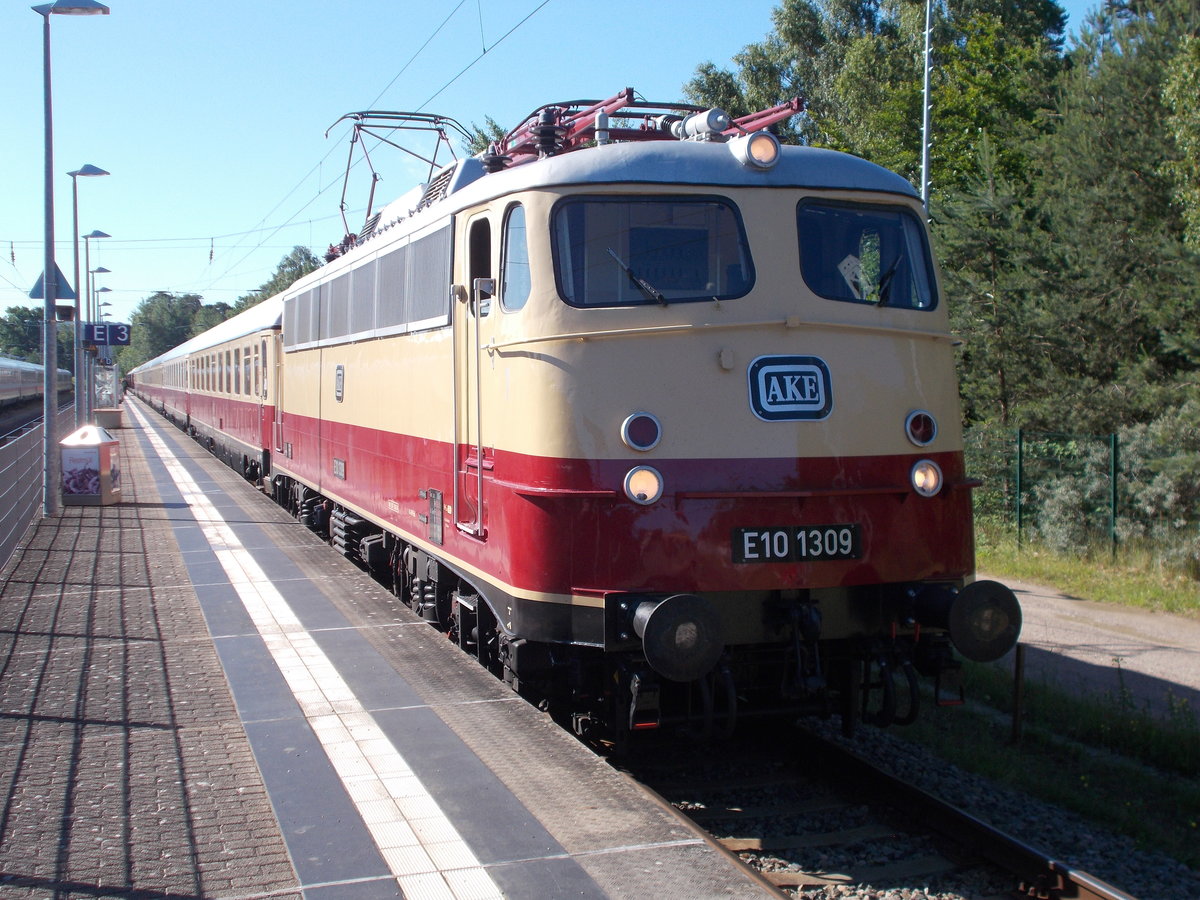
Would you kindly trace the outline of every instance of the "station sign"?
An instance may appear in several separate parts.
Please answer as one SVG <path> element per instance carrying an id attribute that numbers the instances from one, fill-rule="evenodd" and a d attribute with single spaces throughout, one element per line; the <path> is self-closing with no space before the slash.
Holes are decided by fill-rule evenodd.
<path id="1" fill-rule="evenodd" d="M 82 338 L 83 343 L 98 346 L 125 346 L 130 344 L 131 325 L 123 323 L 85 323 Z"/>

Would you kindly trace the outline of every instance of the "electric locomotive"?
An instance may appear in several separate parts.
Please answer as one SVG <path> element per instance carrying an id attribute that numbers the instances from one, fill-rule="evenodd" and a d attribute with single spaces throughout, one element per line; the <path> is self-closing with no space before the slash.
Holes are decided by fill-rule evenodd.
<path id="1" fill-rule="evenodd" d="M 540 108 L 483 154 L 432 167 L 427 181 L 381 210 L 330 251 L 328 264 L 283 291 L 272 428 L 264 434 L 260 472 L 267 490 L 346 554 L 393 585 L 402 599 L 516 689 L 567 717 L 578 731 L 627 735 L 682 721 L 721 731 L 747 715 L 842 713 L 844 722 L 905 723 L 918 715 L 918 674 L 933 677 L 935 702 L 958 702 L 958 657 L 995 660 L 1016 644 L 1020 607 L 1007 587 L 973 580 L 972 481 L 964 470 L 952 336 L 919 198 L 903 177 L 833 150 L 781 145 L 768 126 L 798 112 L 798 101 L 742 119 L 692 106 L 645 103 L 627 89 L 609 100 L 558 103 Z M 432 130 L 447 145 L 454 121 L 426 113 L 351 113 L 356 143 L 375 128 Z"/>

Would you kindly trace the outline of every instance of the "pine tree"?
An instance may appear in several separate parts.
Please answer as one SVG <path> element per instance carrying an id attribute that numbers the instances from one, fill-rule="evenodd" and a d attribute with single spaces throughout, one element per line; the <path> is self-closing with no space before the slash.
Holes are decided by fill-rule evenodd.
<path id="1" fill-rule="evenodd" d="M 1036 198 L 1045 235 L 1045 338 L 1052 349 L 1055 373 L 1028 418 L 1047 427 L 1106 432 L 1132 422 L 1147 421 L 1181 402 L 1180 386 L 1189 380 L 1195 362 L 1179 351 L 1179 338 L 1197 334 L 1200 268 L 1183 243 L 1184 227 L 1165 162 L 1179 159 L 1179 150 L 1167 127 L 1168 111 L 1162 99 L 1168 61 L 1176 55 L 1188 21 L 1195 22 L 1195 0 L 1171 0 L 1151 7 L 1109 2 L 1082 32 L 1063 82 L 1055 134 L 1043 142 Z"/>

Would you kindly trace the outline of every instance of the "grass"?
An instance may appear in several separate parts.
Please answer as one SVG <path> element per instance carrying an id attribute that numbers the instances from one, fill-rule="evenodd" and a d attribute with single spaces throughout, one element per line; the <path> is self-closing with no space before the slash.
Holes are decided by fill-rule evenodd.
<path id="1" fill-rule="evenodd" d="M 1139 707 L 1123 686 L 1114 694 L 1076 696 L 1032 680 L 1026 681 L 1020 743 L 1012 742 L 1013 679 L 1011 671 L 996 665 L 967 664 L 964 672 L 969 706 L 934 709 L 902 733 L 905 738 L 926 745 L 951 762 L 1074 812 L 1134 839 L 1139 847 L 1159 850 L 1198 870 L 1200 864 L 1200 712 L 1168 694 L 1166 716 Z M 983 533 L 979 545 L 979 568 L 1000 577 L 1042 583 L 1073 596 L 1191 615 L 1200 615 L 1200 585 L 1184 574 L 1172 572 L 1127 553 L 1114 560 L 1108 551 L 1071 557 L 1027 546 L 1018 554 L 1014 540 Z"/>
<path id="2" fill-rule="evenodd" d="M 1156 558 L 1150 549 L 1142 547 L 1121 548 L 1115 556 L 1107 546 L 1072 555 L 1053 551 L 1042 546 L 1027 543 L 1019 549 L 1012 533 L 980 527 L 977 531 L 977 565 L 980 570 L 1019 580 L 1049 585 L 1062 593 L 1091 600 L 1139 607 L 1178 614 L 1200 616 L 1200 584 L 1192 574 L 1184 569 L 1176 569 Z"/>

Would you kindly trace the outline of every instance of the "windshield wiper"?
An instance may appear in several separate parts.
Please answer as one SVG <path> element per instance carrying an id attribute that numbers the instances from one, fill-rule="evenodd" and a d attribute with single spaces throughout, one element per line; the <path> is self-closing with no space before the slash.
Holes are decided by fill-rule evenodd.
<path id="1" fill-rule="evenodd" d="M 667 301 L 664 295 L 650 284 L 649 282 L 635 274 L 632 270 L 611 247 L 606 250 L 618 264 L 627 274 L 632 281 L 641 289 L 646 296 L 662 305 L 667 305 Z"/>
<path id="2" fill-rule="evenodd" d="M 875 305 L 880 306 L 884 305 L 889 301 L 891 283 L 901 263 L 901 256 L 896 258 L 880 280 L 878 287 L 878 299 Z"/>

